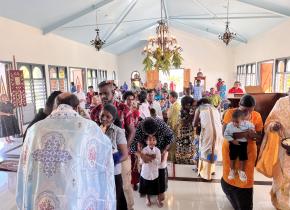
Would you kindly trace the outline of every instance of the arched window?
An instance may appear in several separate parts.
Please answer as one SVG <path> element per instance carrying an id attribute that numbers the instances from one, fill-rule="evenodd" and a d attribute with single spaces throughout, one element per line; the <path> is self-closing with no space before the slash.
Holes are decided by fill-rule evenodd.
<path id="1" fill-rule="evenodd" d="M 290 59 L 288 59 L 286 68 L 286 72 L 290 72 Z"/>
<path id="2" fill-rule="evenodd" d="M 28 66 L 22 66 L 21 65 L 20 70 L 24 71 L 23 72 L 24 79 L 30 79 L 30 72 L 28 68 L 26 67 Z"/>
<path id="3" fill-rule="evenodd" d="M 275 91 L 277 92 L 284 93 L 288 92 L 288 91 L 290 87 L 290 58 L 285 58 L 281 59 L 277 59 L 276 62 L 276 66 L 275 85 Z"/>
<path id="4" fill-rule="evenodd" d="M 116 77 L 116 72 L 114 70 L 112 73 L 112 79 L 114 80 L 118 79 Z"/>
<path id="5" fill-rule="evenodd" d="M 88 70 L 87 73 L 87 75 L 88 73 L 87 78 L 92 78 L 92 71 L 90 70 Z"/>
<path id="6" fill-rule="evenodd" d="M 98 77 L 97 70 L 95 69 L 88 69 L 87 72 L 88 72 L 87 81 L 87 85 L 89 86 L 93 86 L 93 87 L 95 91 L 98 85 Z"/>
<path id="7" fill-rule="evenodd" d="M 26 98 L 27 104 L 29 104 L 34 107 L 34 115 L 40 108 L 44 108 L 45 103 L 47 94 L 46 89 L 46 85 L 44 69 L 44 65 L 39 65 L 22 63 L 18 63 L 18 69 L 22 70 L 23 72 L 25 86 Z M 24 117 L 24 123 L 28 123 L 31 119 L 29 118 Z"/>
<path id="8" fill-rule="evenodd" d="M 36 65 L 33 69 L 33 79 L 42 79 L 43 77 L 43 73 L 41 69 L 37 66 Z"/>
<path id="9" fill-rule="evenodd" d="M 279 60 L 277 72 L 282 73 L 284 72 L 285 68 L 285 64 L 284 60 L 281 60 L 280 62 Z"/>

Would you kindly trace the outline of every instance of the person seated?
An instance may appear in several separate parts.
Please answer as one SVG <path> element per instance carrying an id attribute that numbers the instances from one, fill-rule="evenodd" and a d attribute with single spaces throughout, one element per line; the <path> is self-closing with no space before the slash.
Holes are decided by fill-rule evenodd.
<path id="1" fill-rule="evenodd" d="M 239 81 L 237 81 L 233 84 L 235 85 L 230 89 L 229 88 L 229 93 L 232 94 L 242 94 L 245 92 L 240 88 L 241 84 Z"/>

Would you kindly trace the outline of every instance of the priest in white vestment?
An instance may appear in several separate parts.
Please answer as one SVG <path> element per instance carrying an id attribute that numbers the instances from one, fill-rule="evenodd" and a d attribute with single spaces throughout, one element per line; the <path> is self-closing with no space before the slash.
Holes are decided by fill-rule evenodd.
<path id="1" fill-rule="evenodd" d="M 58 108 L 49 116 L 45 119 L 33 125 L 28 131 L 21 155 L 18 169 L 16 202 L 19 210 L 116 210 L 114 173 L 114 165 L 112 155 L 112 147 L 111 142 L 103 133 L 96 123 L 83 118 L 76 112 L 79 102 L 74 94 L 64 93 L 58 96 L 57 101 Z"/>

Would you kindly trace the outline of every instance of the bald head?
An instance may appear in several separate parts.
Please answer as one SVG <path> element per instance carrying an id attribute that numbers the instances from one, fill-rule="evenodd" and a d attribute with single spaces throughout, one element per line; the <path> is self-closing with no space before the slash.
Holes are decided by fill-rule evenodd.
<path id="1" fill-rule="evenodd" d="M 76 95 L 72 94 L 68 92 L 64 92 L 66 93 L 63 93 L 59 95 L 58 96 L 56 102 L 57 106 L 61 105 L 62 104 L 70 105 L 71 106 L 75 109 L 78 107 L 79 103 L 79 101 Z"/>

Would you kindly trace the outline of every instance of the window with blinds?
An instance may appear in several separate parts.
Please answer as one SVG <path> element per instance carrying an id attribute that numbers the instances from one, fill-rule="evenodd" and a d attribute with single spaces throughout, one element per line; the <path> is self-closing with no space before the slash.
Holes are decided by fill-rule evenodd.
<path id="1" fill-rule="evenodd" d="M 96 90 L 96 89 L 98 86 L 99 81 L 98 78 L 98 70 L 94 69 L 87 69 L 87 85 L 89 86 L 93 86 L 95 90 Z"/>
<path id="2" fill-rule="evenodd" d="M 243 87 L 244 86 L 246 85 L 246 66 L 244 65 L 239 65 L 237 68 L 237 81 L 239 81 Z"/>
<path id="3" fill-rule="evenodd" d="M 257 79 L 256 64 L 247 64 L 246 66 L 247 70 L 246 79 L 246 86 L 256 86 L 257 84 Z"/>
<path id="4" fill-rule="evenodd" d="M 12 62 L 0 61 L 0 63 L 4 64 L 5 68 L 5 71 L 12 69 Z"/>
<path id="5" fill-rule="evenodd" d="M 19 63 L 18 64 L 18 69 L 22 70 L 23 71 L 25 86 L 27 104 L 33 104 L 34 106 L 35 111 L 37 111 L 41 108 L 44 108 L 46 101 L 46 89 L 44 65 L 27 64 Z"/>
<path id="6" fill-rule="evenodd" d="M 112 73 L 112 78 L 113 80 L 117 80 L 116 72 L 114 70 Z"/>
<path id="7" fill-rule="evenodd" d="M 11 68 L 12 70 L 12 62 L 10 62 L 0 61 L 0 64 L 4 64 L 4 69 L 3 73 L 1 68 L 0 77 L 0 94 L 3 94 L 4 93 L 9 95 L 10 90 L 8 89 L 10 89 L 8 85 L 8 74 L 7 76 L 6 71 L 10 70 Z"/>
<path id="8" fill-rule="evenodd" d="M 107 71 L 105 70 L 98 70 L 100 81 L 98 82 L 106 81 L 108 79 L 107 76 Z"/>
<path id="9" fill-rule="evenodd" d="M 257 74 L 256 63 L 251 63 L 253 64 L 249 64 L 241 65 L 237 66 L 237 81 L 240 81 L 241 85 L 245 87 L 246 86 L 256 86 L 257 84 Z"/>
<path id="10" fill-rule="evenodd" d="M 67 69 L 66 67 L 58 66 L 48 66 L 49 70 L 50 86 L 50 92 L 56 91 L 60 90 L 60 91 L 64 92 L 68 91 L 68 84 L 67 73 Z"/>

